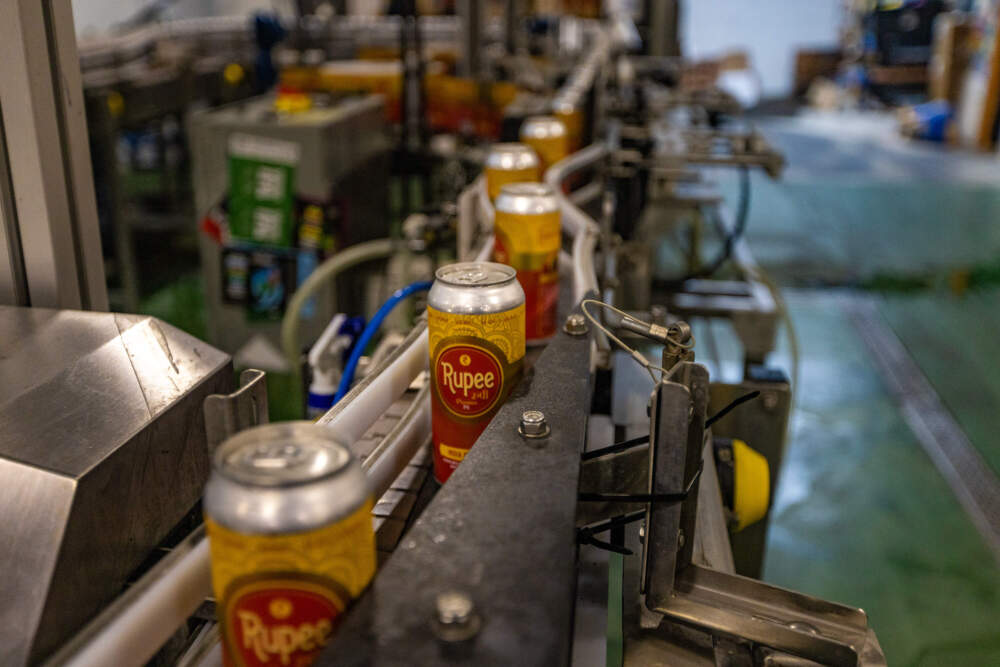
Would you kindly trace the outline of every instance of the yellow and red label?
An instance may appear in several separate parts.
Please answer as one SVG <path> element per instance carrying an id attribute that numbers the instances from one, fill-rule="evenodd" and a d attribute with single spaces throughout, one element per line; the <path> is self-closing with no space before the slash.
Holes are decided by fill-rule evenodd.
<path id="1" fill-rule="evenodd" d="M 532 137 L 522 136 L 520 141 L 534 149 L 540 160 L 543 173 L 554 164 L 562 160 L 568 156 L 570 152 L 570 137 L 565 133 L 562 134 L 544 137 Z"/>
<path id="2" fill-rule="evenodd" d="M 521 305 L 504 312 L 472 315 L 447 313 L 428 306 L 428 321 L 430 360 L 433 377 L 432 410 L 433 453 L 435 478 L 443 484 L 458 466 L 497 411 L 520 376 L 525 348 L 525 306 Z"/>
<path id="3" fill-rule="evenodd" d="M 562 122 L 566 129 L 567 155 L 581 148 L 582 137 L 584 118 L 582 112 L 578 109 L 559 109 L 555 111 L 554 115 Z"/>
<path id="4" fill-rule="evenodd" d="M 307 667 L 330 639 L 350 601 L 358 596 L 371 580 L 375 571 L 375 541 L 371 515 L 372 503 L 370 499 L 350 515 L 314 531 L 274 535 L 245 535 L 205 518 L 210 544 L 212 578 L 223 642 L 223 656 L 225 667 L 259 667 L 265 665 L 287 667 Z"/>
<path id="5" fill-rule="evenodd" d="M 485 173 L 488 196 L 492 202 L 498 197 L 502 188 L 506 185 L 514 183 L 529 182 L 538 182 L 540 179 L 539 169 L 534 166 L 521 169 L 502 169 L 494 167 L 486 167 L 484 171 Z"/>
<path id="6" fill-rule="evenodd" d="M 560 215 L 558 211 L 535 215 L 518 214 L 497 210 L 495 216 L 495 243 L 493 255 L 494 261 L 509 265 L 517 271 L 517 277 L 525 293 L 526 321 L 526 338 L 529 342 L 547 339 L 556 333 L 558 298 L 558 256 L 561 245 Z"/>

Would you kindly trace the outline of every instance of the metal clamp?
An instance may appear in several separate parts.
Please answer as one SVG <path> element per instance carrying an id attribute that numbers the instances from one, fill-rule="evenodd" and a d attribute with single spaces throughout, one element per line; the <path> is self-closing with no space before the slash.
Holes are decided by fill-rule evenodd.
<path id="1" fill-rule="evenodd" d="M 240 389 L 228 395 L 212 394 L 205 398 L 204 405 L 206 439 L 209 455 L 213 454 L 215 450 L 224 440 L 238 432 L 256 425 L 268 423 L 268 403 L 265 371 L 249 369 L 243 371 L 240 376 Z"/>

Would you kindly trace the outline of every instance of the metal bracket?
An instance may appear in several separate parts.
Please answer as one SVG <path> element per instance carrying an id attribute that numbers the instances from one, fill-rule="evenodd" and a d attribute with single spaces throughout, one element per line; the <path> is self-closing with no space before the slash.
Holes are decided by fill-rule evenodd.
<path id="1" fill-rule="evenodd" d="M 248 369 L 240 373 L 240 389 L 227 395 L 213 394 L 205 398 L 203 407 L 205 416 L 206 439 L 209 455 L 213 454 L 217 446 L 234 434 L 250 427 L 268 423 L 268 399 L 264 370 Z"/>
<path id="2" fill-rule="evenodd" d="M 692 491 L 680 504 L 664 505 L 653 503 L 647 506 L 646 533 L 641 582 L 647 605 L 652 609 L 659 607 L 672 595 L 675 573 L 691 561 L 697 509 L 698 475 L 704 441 L 704 425 L 708 394 L 708 373 L 704 366 L 683 361 L 675 376 L 680 381 L 663 383 L 654 391 L 649 454 L 649 494 L 674 494 Z"/>
<path id="3" fill-rule="evenodd" d="M 868 636 L 867 616 L 864 611 L 769 585 L 749 578 L 719 572 L 691 564 L 678 574 L 673 595 L 655 610 L 664 614 L 664 620 L 707 630 L 712 636 L 744 641 L 755 645 L 768 647 L 826 665 L 857 665 Z"/>

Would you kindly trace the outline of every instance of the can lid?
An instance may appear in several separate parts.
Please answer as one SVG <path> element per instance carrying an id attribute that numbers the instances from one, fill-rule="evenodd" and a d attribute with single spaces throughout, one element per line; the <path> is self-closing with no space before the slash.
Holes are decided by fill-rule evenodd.
<path id="1" fill-rule="evenodd" d="M 559 211 L 559 202 L 552 187 L 546 184 L 525 182 L 527 183 L 511 183 L 503 186 L 495 202 L 495 210 L 507 213 L 535 215 Z"/>
<path id="2" fill-rule="evenodd" d="M 448 265 L 440 268 L 435 272 L 436 279 L 443 283 L 459 287 L 473 287 L 477 288 L 492 287 L 510 282 L 516 278 L 516 272 L 512 267 L 502 264 L 491 262 L 464 262 Z"/>
<path id="3" fill-rule="evenodd" d="M 541 139 L 564 136 L 566 133 L 565 125 L 557 118 L 553 116 L 533 116 L 526 119 L 522 125 L 520 132 L 521 139 L 528 138 Z"/>
<path id="4" fill-rule="evenodd" d="M 526 169 L 539 166 L 540 162 L 534 150 L 524 144 L 511 142 L 492 144 L 485 163 L 487 167 L 504 170 Z"/>
<path id="5" fill-rule="evenodd" d="M 243 431 L 225 441 L 214 454 L 213 466 L 220 475 L 244 484 L 267 487 L 290 486 L 312 483 L 337 474 L 347 468 L 352 458 L 348 449 L 333 438 L 327 429 L 311 422 L 299 421 L 263 425 Z"/>

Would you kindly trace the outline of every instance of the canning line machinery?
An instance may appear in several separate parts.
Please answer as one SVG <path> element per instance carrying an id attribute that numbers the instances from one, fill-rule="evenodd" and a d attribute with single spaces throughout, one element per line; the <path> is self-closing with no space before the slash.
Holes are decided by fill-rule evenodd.
<path id="1" fill-rule="evenodd" d="M 577 114 L 583 146 L 544 174 L 560 200 L 564 238 L 560 264 L 560 332 L 543 348 L 531 349 L 524 378 L 450 480 L 439 488 L 428 475 L 430 424 L 427 324 L 420 319 L 390 353 L 375 361 L 350 393 L 319 419 L 361 457 L 377 501 L 374 513 L 380 564 L 374 581 L 348 614 L 317 664 L 488 664 L 879 665 L 885 662 L 864 611 L 762 583 L 759 578 L 768 522 L 758 498 L 777 484 L 793 388 L 784 371 L 767 366 L 784 313 L 780 296 L 753 261 L 744 238 L 752 169 L 777 178 L 783 159 L 749 124 L 734 117 L 735 100 L 716 89 L 685 90 L 676 84 L 682 61 L 629 54 L 637 38 L 627 18 L 588 24 L 577 63 L 541 104 Z M 150 317 L 2 308 L 0 338 L 19 342 L 0 357 L 1 502 L 15 532 L 0 547 L 0 565 L 13 574 L 0 582 L 0 599 L 22 601 L 0 609 L 0 663 L 219 665 L 219 645 L 197 494 L 208 475 L 208 454 L 225 436 L 266 419 L 267 398 L 260 372 L 245 372 L 234 387 L 229 356 Z M 467 185 L 454 204 L 458 259 L 489 258 L 493 210 L 480 177 Z M 712 357 L 700 325 L 720 321 L 730 324 L 742 348 L 738 377 L 711 378 L 703 359 Z M 722 169 L 737 175 L 740 204 L 730 213 L 712 181 Z M 652 381 L 616 337 L 672 372 Z M 585 298 L 626 310 L 626 317 L 584 312 Z M 739 499 L 752 487 L 758 497 L 755 509 Z M 694 347 L 675 345 L 678 335 Z"/>

